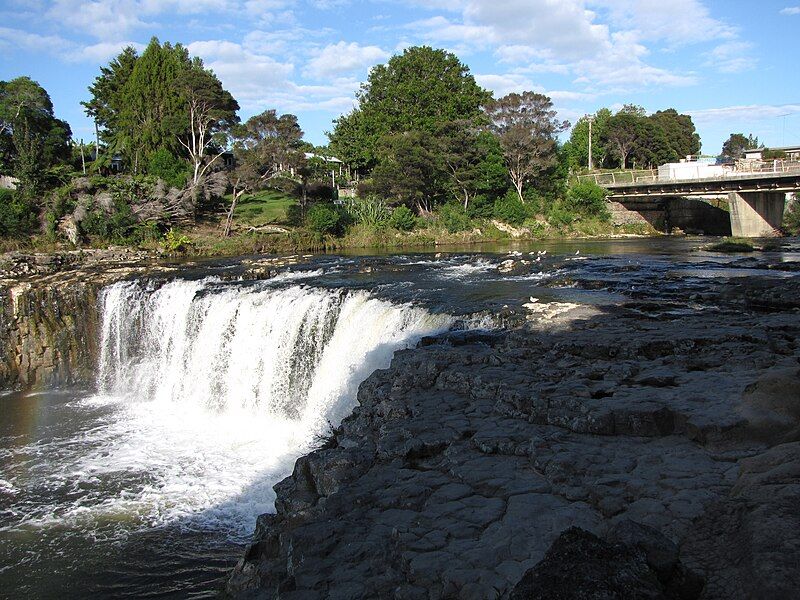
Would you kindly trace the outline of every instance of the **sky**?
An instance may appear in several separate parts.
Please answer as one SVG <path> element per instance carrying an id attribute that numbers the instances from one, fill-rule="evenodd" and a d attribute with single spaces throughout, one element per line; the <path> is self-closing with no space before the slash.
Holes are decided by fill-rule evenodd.
<path id="1" fill-rule="evenodd" d="M 800 0 L 127 0 L 0 0 L 0 81 L 26 75 L 39 82 L 52 96 L 57 117 L 68 120 L 76 139 L 92 140 L 94 128 L 79 103 L 90 98 L 87 89 L 99 72 L 126 44 L 142 49 L 152 37 L 186 45 L 192 55 L 201 57 L 239 102 L 243 119 L 267 109 L 296 114 L 309 142 L 325 144 L 334 119 L 355 107 L 355 94 L 373 66 L 414 45 L 428 45 L 455 53 L 482 85 L 499 97 L 511 92 L 535 91 L 551 97 L 561 119 L 574 121 L 605 106 L 615 110 L 627 103 L 642 105 L 648 112 L 670 108 L 692 115 L 707 154 L 717 154 L 730 133 L 752 134 L 769 147 L 800 144 L 800 82 L 796 47 L 800 32 Z"/>

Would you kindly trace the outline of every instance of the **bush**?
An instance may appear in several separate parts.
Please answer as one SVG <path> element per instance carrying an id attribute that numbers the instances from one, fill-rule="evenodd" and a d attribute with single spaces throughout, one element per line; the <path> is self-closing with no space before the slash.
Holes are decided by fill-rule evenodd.
<path id="1" fill-rule="evenodd" d="M 410 231 L 414 229 L 417 223 L 417 220 L 412 210 L 404 205 L 400 205 L 393 210 L 389 219 L 388 224 L 392 227 L 400 231 Z"/>
<path id="2" fill-rule="evenodd" d="M 81 230 L 88 235 L 117 243 L 126 243 L 131 241 L 131 234 L 137 222 L 128 203 L 121 199 L 115 199 L 112 213 L 106 213 L 101 207 L 96 207 L 87 214 L 80 224 Z"/>
<path id="3" fill-rule="evenodd" d="M 19 237 L 32 233 L 37 224 L 37 215 L 34 207 L 13 191 L 15 190 L 0 189 L 0 236 L 7 237 Z"/>
<path id="4" fill-rule="evenodd" d="M 576 219 L 576 215 L 569 204 L 562 201 L 557 201 L 552 204 L 547 215 L 548 221 L 552 224 L 558 226 L 570 226 Z"/>
<path id="5" fill-rule="evenodd" d="M 800 235 L 800 194 L 795 194 L 788 209 L 784 215 L 783 226 L 787 233 L 794 235 Z"/>
<path id="6" fill-rule="evenodd" d="M 471 220 L 464 210 L 462 206 L 451 204 L 445 204 L 438 209 L 438 222 L 450 233 L 454 233 L 471 229 L 474 226 Z"/>
<path id="7" fill-rule="evenodd" d="M 494 204 L 493 213 L 494 218 L 506 223 L 517 225 L 521 225 L 529 214 L 528 208 L 520 200 L 517 194 L 514 190 L 510 190 L 505 196 L 496 200 Z"/>
<path id="8" fill-rule="evenodd" d="M 308 226 L 311 230 L 320 234 L 327 234 L 338 235 L 341 231 L 343 224 L 342 214 L 329 204 L 319 203 L 313 205 L 309 210 L 306 219 Z"/>
<path id="9" fill-rule="evenodd" d="M 147 173 L 152 176 L 160 178 L 166 182 L 171 187 L 182 189 L 184 188 L 189 177 L 189 168 L 186 162 L 175 156 L 167 150 L 162 148 L 151 153 L 148 158 Z"/>
<path id="10" fill-rule="evenodd" d="M 583 216 L 595 216 L 607 221 L 610 217 L 606 204 L 607 191 L 601 187 L 592 182 L 580 182 L 570 187 L 567 192 L 567 202 L 572 211 Z"/>
<path id="11" fill-rule="evenodd" d="M 372 227 L 379 228 L 385 226 L 390 216 L 385 204 L 384 200 L 373 195 L 362 198 L 353 198 L 348 201 L 347 206 L 347 210 L 352 221 L 356 223 Z"/>

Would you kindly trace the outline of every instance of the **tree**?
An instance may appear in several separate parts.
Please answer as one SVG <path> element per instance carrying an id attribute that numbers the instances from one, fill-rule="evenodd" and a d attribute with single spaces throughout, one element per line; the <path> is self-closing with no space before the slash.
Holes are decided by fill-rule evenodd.
<path id="1" fill-rule="evenodd" d="M 608 148 L 610 153 L 618 158 L 620 168 L 626 168 L 630 154 L 643 133 L 641 122 L 642 117 L 631 112 L 620 110 L 608 120 L 605 130 L 601 139 L 601 143 Z"/>
<path id="2" fill-rule="evenodd" d="M 226 142 L 217 137 L 237 122 L 238 105 L 229 92 L 224 89 L 215 74 L 204 67 L 200 59 L 190 57 L 187 49 L 179 44 L 161 43 L 154 37 L 140 57 L 133 48 L 127 48 L 102 70 L 89 90 L 93 97 L 83 104 L 88 115 L 95 119 L 99 137 L 106 143 L 109 155 L 121 154 L 127 158 L 136 173 L 144 169 L 147 158 L 156 151 L 164 150 L 191 162 L 194 186 L 215 161 Z"/>
<path id="3" fill-rule="evenodd" d="M 70 144 L 71 130 L 66 122 L 55 117 L 52 102 L 47 92 L 36 82 L 27 77 L 20 77 L 7 82 L 0 82 L 0 133 L 5 165 L 4 169 L 14 174 L 19 180 L 18 189 L 19 195 L 30 200 L 36 199 L 44 187 L 48 169 L 61 161 L 68 160 L 71 152 Z"/>
<path id="4" fill-rule="evenodd" d="M 234 153 L 236 157 L 237 165 L 230 175 L 233 196 L 226 220 L 224 234 L 226 238 L 230 233 L 233 217 L 238 201 L 244 193 L 260 187 L 281 172 L 301 167 L 305 157 L 301 151 L 303 133 L 299 126 L 296 115 L 286 114 L 278 116 L 275 110 L 268 110 L 249 118 L 247 122 L 234 128 L 232 132 Z"/>
<path id="5" fill-rule="evenodd" d="M 135 48 L 128 46 L 105 67 L 101 67 L 101 73 L 89 88 L 92 97 L 89 101 L 81 102 L 87 115 L 94 120 L 98 147 L 98 157 L 99 159 L 100 142 L 104 143 L 107 150 L 108 158 L 119 152 L 124 152 L 124 144 L 123 135 L 119 119 L 123 109 L 123 100 L 122 91 L 128 80 L 139 57 Z"/>
<path id="6" fill-rule="evenodd" d="M 731 159 L 738 159 L 743 157 L 746 150 L 755 149 L 759 147 L 759 139 L 751 134 L 746 137 L 741 133 L 731 133 L 728 139 L 723 143 L 722 148 L 721 155 Z"/>
<path id="7" fill-rule="evenodd" d="M 490 93 L 478 86 L 468 68 L 460 62 L 456 56 L 443 50 L 423 46 L 409 48 L 385 64 L 373 68 L 358 94 L 358 108 L 335 121 L 334 131 L 329 134 L 331 148 L 341 159 L 364 170 L 374 167 L 378 159 L 378 148 L 382 137 L 416 130 L 433 136 L 444 123 L 461 120 L 478 120 L 481 116 L 481 106 L 491 98 Z"/>
<path id="8" fill-rule="evenodd" d="M 479 142 L 480 131 L 468 120 L 459 120 L 443 124 L 439 129 L 435 138 L 439 143 L 439 150 L 442 162 L 449 178 L 448 188 L 454 197 L 461 203 L 466 211 L 470 202 L 479 192 L 482 173 L 481 166 L 485 157 L 483 150 Z"/>
<path id="9" fill-rule="evenodd" d="M 386 197 L 393 197 L 402 203 L 415 207 L 419 214 L 431 212 L 437 198 L 445 194 L 445 177 L 439 145 L 434 136 L 420 131 L 408 131 L 403 133 L 384 136 L 378 149 L 379 161 L 373 173 L 374 186 Z"/>
<path id="10" fill-rule="evenodd" d="M 569 158 L 569 163 L 572 168 L 588 167 L 589 139 L 589 120 L 592 120 L 592 162 L 595 167 L 602 166 L 605 162 L 608 149 L 599 142 L 604 136 L 608 121 L 612 113 L 608 108 L 602 108 L 590 117 L 581 117 L 573 127 L 567 146 L 567 150 Z"/>
<path id="11" fill-rule="evenodd" d="M 666 139 L 667 146 L 676 159 L 684 158 L 688 156 L 699 154 L 701 147 L 700 137 L 696 130 L 691 116 L 678 113 L 675 109 L 670 108 L 665 110 L 656 112 L 649 117 L 650 121 L 661 127 Z"/>
<path id="12" fill-rule="evenodd" d="M 188 107 L 189 130 L 178 136 L 179 143 L 187 150 L 193 169 L 193 185 L 197 185 L 198 181 L 222 154 L 225 148 L 224 131 L 228 130 L 240 120 L 236 114 L 240 106 L 229 92 L 223 89 L 221 83 L 213 73 L 203 68 L 199 59 L 194 59 L 191 68 L 182 74 L 178 82 L 178 90 L 185 96 Z M 207 150 L 216 145 L 217 151 L 210 160 L 206 160 Z"/>
<path id="13" fill-rule="evenodd" d="M 522 94 L 512 93 L 498 100 L 489 102 L 486 107 L 490 130 L 498 136 L 503 151 L 511 182 L 515 189 L 521 202 L 524 202 L 524 185 L 557 163 L 557 134 L 569 127 L 568 121 L 559 121 L 551 101 L 547 96 L 532 92 L 526 92 Z"/>

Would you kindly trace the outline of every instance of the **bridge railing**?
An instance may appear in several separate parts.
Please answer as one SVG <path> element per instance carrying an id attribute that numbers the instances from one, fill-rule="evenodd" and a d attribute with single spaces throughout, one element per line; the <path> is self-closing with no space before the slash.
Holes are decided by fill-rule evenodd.
<path id="1" fill-rule="evenodd" d="M 576 176 L 579 182 L 590 181 L 598 185 L 611 185 L 629 183 L 650 182 L 657 181 L 658 175 L 658 170 L 631 170 L 629 171 L 617 171 L 585 174 Z"/>
<path id="2" fill-rule="evenodd" d="M 650 183 L 674 181 L 698 181 L 706 179 L 713 180 L 744 177 L 755 174 L 790 173 L 800 171 L 800 160 L 786 160 L 780 159 L 767 161 L 757 160 L 741 160 L 719 172 L 704 177 L 699 168 L 695 177 L 669 177 L 659 178 L 658 169 L 603 172 L 585 174 L 576 176 L 579 182 L 591 181 L 600 186 L 623 184 Z"/>

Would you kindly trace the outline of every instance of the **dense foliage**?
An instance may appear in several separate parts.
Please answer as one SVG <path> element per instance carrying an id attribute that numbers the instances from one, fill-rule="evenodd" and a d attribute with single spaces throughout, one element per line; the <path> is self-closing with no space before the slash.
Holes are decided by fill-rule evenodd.
<path id="1" fill-rule="evenodd" d="M 700 139 L 690 116 L 681 114 L 671 108 L 648 115 L 641 106 L 626 105 L 614 114 L 607 108 L 600 109 L 593 116 L 581 118 L 572 130 L 567 149 L 571 169 L 588 167 L 589 121 L 592 125 L 592 166 L 596 168 L 651 168 L 669 162 L 675 162 L 688 156 L 698 154 L 701 147 Z"/>

